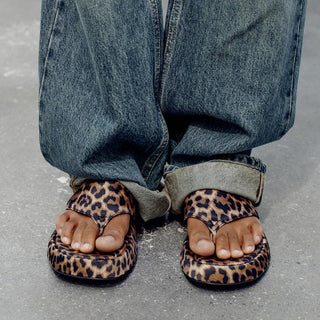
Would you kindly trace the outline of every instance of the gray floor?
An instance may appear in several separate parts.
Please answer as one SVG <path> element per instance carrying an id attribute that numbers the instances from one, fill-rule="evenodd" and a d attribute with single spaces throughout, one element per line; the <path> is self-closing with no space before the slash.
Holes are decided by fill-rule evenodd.
<path id="1" fill-rule="evenodd" d="M 158 225 L 151 229 L 145 229 L 139 238 L 139 258 L 135 268 L 126 281 L 114 286 L 101 285 L 97 286 L 66 282 L 56 277 L 50 269 L 46 256 L 47 241 L 54 228 L 55 219 L 62 210 L 71 193 L 66 183 L 66 175 L 47 164 L 41 156 L 38 143 L 37 112 L 37 54 L 40 0 L 12 0 L 8 1 L 0 0 L 0 110 L 1 114 L 0 141 L 1 212 L 0 319 L 221 319 L 320 319 L 319 297 L 320 285 L 319 264 L 319 229 L 320 130 L 319 126 L 320 74 L 319 58 L 320 46 L 320 4 L 318 0 L 309 1 L 302 62 L 299 82 L 298 105 L 295 127 L 280 141 L 258 148 L 254 154 L 267 162 L 268 170 L 264 200 L 260 208 L 261 219 L 270 243 L 272 252 L 272 264 L 266 276 L 254 286 L 236 290 L 209 290 L 196 287 L 187 281 L 180 271 L 179 262 L 180 247 L 186 232 L 177 221 Z"/>

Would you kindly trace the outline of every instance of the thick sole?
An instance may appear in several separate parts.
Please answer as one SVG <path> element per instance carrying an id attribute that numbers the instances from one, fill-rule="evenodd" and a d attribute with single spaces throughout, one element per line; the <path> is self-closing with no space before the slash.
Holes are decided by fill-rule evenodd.
<path id="1" fill-rule="evenodd" d="M 253 253 L 245 255 L 238 259 L 220 260 L 215 257 L 205 257 L 197 255 L 190 250 L 188 237 L 185 241 L 180 256 L 180 263 L 184 274 L 191 280 L 205 285 L 216 286 L 235 286 L 248 284 L 257 281 L 267 270 L 271 259 L 269 246 L 266 237 L 264 236 Z"/>
<path id="2" fill-rule="evenodd" d="M 124 244 L 120 249 L 114 252 L 106 254 L 97 251 L 87 254 L 77 251 L 62 243 L 59 235 L 54 231 L 49 241 L 47 255 L 51 266 L 55 272 L 63 276 L 70 277 L 74 279 L 84 280 L 105 281 L 112 281 L 120 279 L 128 273 L 133 267 L 136 261 L 137 257 L 136 230 L 132 227 L 131 227 L 125 239 Z"/>

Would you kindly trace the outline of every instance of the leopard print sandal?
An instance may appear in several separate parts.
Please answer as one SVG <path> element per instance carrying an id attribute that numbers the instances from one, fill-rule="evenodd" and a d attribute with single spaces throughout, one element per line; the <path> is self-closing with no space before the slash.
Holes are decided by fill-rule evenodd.
<path id="1" fill-rule="evenodd" d="M 123 246 L 119 249 L 110 253 L 102 253 L 96 250 L 91 253 L 84 253 L 74 250 L 69 246 L 62 243 L 59 235 L 54 231 L 49 241 L 47 254 L 50 263 L 55 272 L 62 275 L 74 277 L 79 279 L 102 280 L 113 280 L 123 276 L 131 270 L 137 258 L 136 230 L 135 221 L 136 200 L 125 186 L 118 181 L 112 180 L 99 182 L 86 181 L 82 184 L 79 190 L 75 192 L 68 202 L 66 209 L 70 209 L 81 214 L 91 217 L 97 225 L 99 229 L 99 236 L 102 235 L 104 228 L 110 220 L 116 216 L 127 213 L 131 214 L 131 222 L 129 230 L 125 238 Z"/>
<path id="2" fill-rule="evenodd" d="M 267 269 L 270 262 L 270 252 L 267 239 L 264 234 L 261 241 L 255 248 L 255 251 L 250 254 L 246 254 L 237 259 L 231 258 L 227 260 L 218 259 L 215 255 L 207 257 L 197 255 L 190 250 L 188 237 L 185 239 L 180 256 L 180 263 L 184 274 L 191 280 L 205 284 L 214 285 L 232 285 L 248 283 L 256 280 L 262 276 Z M 213 239 L 220 228 L 224 225 L 238 219 L 251 216 L 259 217 L 251 201 L 239 196 L 224 192 L 212 189 L 202 189 L 191 193 L 185 198 L 184 205 L 184 219 L 193 218 L 197 218 L 206 224 L 210 231 Z"/>

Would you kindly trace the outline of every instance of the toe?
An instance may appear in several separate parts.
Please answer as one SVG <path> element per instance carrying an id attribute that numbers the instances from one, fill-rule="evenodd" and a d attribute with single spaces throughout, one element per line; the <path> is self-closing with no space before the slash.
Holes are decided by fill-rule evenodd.
<path id="1" fill-rule="evenodd" d="M 122 247 L 125 237 L 128 232 L 130 223 L 130 214 L 123 214 L 113 218 L 106 226 L 102 235 L 96 239 L 95 243 L 96 247 L 99 251 L 106 252 L 112 252 Z"/>
<path id="2" fill-rule="evenodd" d="M 199 255 L 205 256 L 209 256 L 214 254 L 215 248 L 214 244 L 211 238 L 210 232 L 206 225 L 201 221 L 197 219 L 193 218 L 189 218 L 187 222 L 188 234 L 190 246 L 190 249 L 195 253 Z"/>
<path id="3" fill-rule="evenodd" d="M 98 228 L 96 224 L 94 223 L 87 223 L 83 231 L 79 240 L 80 247 L 80 251 L 85 253 L 89 253 L 93 251 L 95 246 L 95 239 L 97 238 L 98 234 Z"/>
<path id="4" fill-rule="evenodd" d="M 255 245 L 254 240 L 250 231 L 248 228 L 243 228 L 242 233 L 241 231 L 242 237 L 242 242 L 241 240 L 242 246 L 242 250 L 245 254 L 249 254 L 253 252 L 255 248 Z"/>
<path id="5" fill-rule="evenodd" d="M 231 257 L 236 259 L 242 257 L 243 255 L 243 251 L 242 251 L 240 243 L 238 234 L 237 233 L 234 229 L 229 229 L 228 232 L 228 236 L 230 249 Z"/>
<path id="6" fill-rule="evenodd" d="M 83 234 L 86 227 L 86 224 L 84 223 L 79 223 L 77 227 L 74 232 L 71 244 L 71 247 L 75 250 L 80 250 L 81 244 L 81 239 Z"/>
<path id="7" fill-rule="evenodd" d="M 67 223 L 66 221 L 62 227 L 61 236 L 61 240 L 64 244 L 68 245 L 71 244 L 74 231 L 77 225 L 76 221 L 72 220 L 68 220 Z"/>
<path id="8" fill-rule="evenodd" d="M 64 225 L 69 219 L 69 217 L 68 212 L 65 212 L 65 213 L 59 216 L 56 221 L 56 230 L 59 236 L 60 235 L 61 237 L 62 229 Z"/>
<path id="9" fill-rule="evenodd" d="M 263 230 L 261 225 L 258 219 L 257 220 L 257 221 L 252 224 L 251 227 L 251 232 L 254 242 L 255 245 L 258 245 L 260 242 L 263 236 Z"/>
<path id="10" fill-rule="evenodd" d="M 221 230 L 217 233 L 216 238 L 216 254 L 219 259 L 229 259 L 231 256 L 230 249 L 229 240 L 227 232 Z"/>

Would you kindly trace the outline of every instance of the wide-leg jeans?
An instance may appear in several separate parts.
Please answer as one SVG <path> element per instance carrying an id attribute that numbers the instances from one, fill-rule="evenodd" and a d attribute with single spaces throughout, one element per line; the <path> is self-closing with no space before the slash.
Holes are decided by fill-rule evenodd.
<path id="1" fill-rule="evenodd" d="M 160 0 L 42 0 L 39 54 L 39 125 L 41 150 L 47 162 L 71 175 L 71 186 L 76 189 L 85 179 L 102 180 L 119 180 L 130 190 L 138 202 L 140 214 L 145 221 L 162 216 L 169 210 L 179 215 L 185 195 L 195 190 L 205 188 L 219 189 L 246 197 L 258 205 L 262 197 L 265 166 L 261 160 L 251 156 L 252 148 L 280 139 L 294 124 L 297 85 L 307 0 L 169 0 L 165 24 Z"/>

